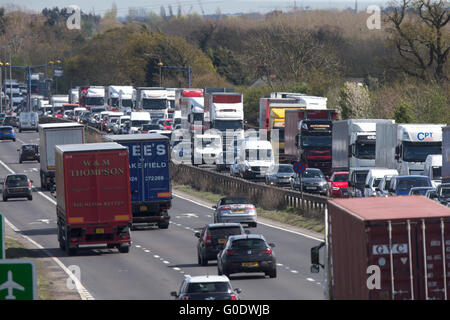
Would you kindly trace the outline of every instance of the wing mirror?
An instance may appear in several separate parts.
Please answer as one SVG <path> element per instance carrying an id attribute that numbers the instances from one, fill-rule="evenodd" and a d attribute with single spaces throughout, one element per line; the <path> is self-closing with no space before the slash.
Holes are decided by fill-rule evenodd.
<path id="1" fill-rule="evenodd" d="M 235 288 L 234 291 L 239 294 L 243 291 L 239 288 Z"/>
<path id="2" fill-rule="evenodd" d="M 176 291 L 174 291 L 170 293 L 170 295 L 176 298 L 177 296 L 178 298 L 178 295 Z"/>
<path id="3" fill-rule="evenodd" d="M 276 247 L 275 246 L 275 244 L 273 243 L 269 243 L 269 246 L 272 248 Z"/>
<path id="4" fill-rule="evenodd" d="M 201 236 L 200 232 L 195 232 L 194 235 L 195 237 L 200 238 L 200 234 Z"/>
<path id="5" fill-rule="evenodd" d="M 214 209 L 217 209 L 217 206 L 215 205 L 211 207 Z"/>

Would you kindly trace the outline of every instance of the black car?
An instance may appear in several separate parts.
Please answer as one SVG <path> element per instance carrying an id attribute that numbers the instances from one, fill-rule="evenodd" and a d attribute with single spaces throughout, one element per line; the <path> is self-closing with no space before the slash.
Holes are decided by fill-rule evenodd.
<path id="1" fill-rule="evenodd" d="M 196 232 L 195 236 L 199 238 L 197 246 L 198 260 L 198 264 L 205 266 L 207 265 L 209 260 L 213 260 L 217 259 L 217 255 L 223 248 L 229 236 L 236 235 L 242 235 L 246 234 L 246 233 L 243 227 L 240 223 L 216 223 L 212 224 L 209 224 L 204 227 L 201 232 Z"/>
<path id="2" fill-rule="evenodd" d="M 266 174 L 265 179 L 265 183 L 269 185 L 289 185 L 290 183 L 291 178 L 294 177 L 295 173 L 293 169 L 293 166 L 289 164 L 275 164 L 270 167 Z"/>
<path id="3" fill-rule="evenodd" d="M 238 288 L 233 290 L 229 279 L 225 276 L 213 276 L 208 275 L 204 276 L 186 277 L 180 287 L 179 293 L 175 292 L 171 292 L 172 296 L 179 300 L 239 300 L 239 294 L 242 291 Z"/>
<path id="4" fill-rule="evenodd" d="M 22 145 L 20 149 L 18 149 L 19 153 L 19 163 L 21 163 L 24 161 L 36 161 L 40 162 L 39 146 L 35 144 L 24 144 L 26 145 Z"/>
<path id="5" fill-rule="evenodd" d="M 450 183 L 441 183 L 436 189 L 436 194 L 438 202 L 439 202 L 444 205 L 450 206 Z"/>
<path id="6" fill-rule="evenodd" d="M 276 260 L 275 254 L 272 249 L 275 245 L 272 243 L 268 244 L 262 235 L 239 235 L 237 236 L 230 236 L 224 248 L 217 256 L 217 260 L 218 274 L 229 276 L 230 274 L 243 272 L 248 273 L 263 272 L 271 278 L 277 277 Z"/>
<path id="7" fill-rule="evenodd" d="M 6 177 L 3 183 L 2 193 L 3 195 L 3 201 L 7 201 L 10 198 L 27 198 L 28 200 L 32 200 L 32 180 L 29 180 L 25 174 L 11 174 Z"/>
<path id="8" fill-rule="evenodd" d="M 2 123 L 3 126 L 7 126 L 18 127 L 18 121 L 17 117 L 13 116 L 6 116 Z"/>

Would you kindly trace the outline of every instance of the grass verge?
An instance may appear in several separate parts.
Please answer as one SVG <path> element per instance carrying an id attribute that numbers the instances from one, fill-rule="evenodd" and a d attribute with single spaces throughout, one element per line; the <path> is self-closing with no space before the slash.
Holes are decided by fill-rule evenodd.
<path id="1" fill-rule="evenodd" d="M 37 291 L 39 300 L 51 300 L 50 281 L 45 277 L 45 272 L 43 262 L 39 261 L 37 255 L 31 250 L 27 249 L 18 242 L 12 238 L 5 236 L 5 257 L 8 259 L 29 259 L 35 262 L 37 277 Z"/>
<path id="2" fill-rule="evenodd" d="M 259 216 L 276 221 L 290 225 L 303 228 L 314 231 L 320 233 L 324 233 L 324 224 L 323 219 L 310 218 L 303 216 L 301 210 L 292 208 L 288 208 L 283 210 L 265 210 L 261 208 L 257 208 L 258 216 Z M 199 191 L 195 189 L 190 186 L 186 185 L 173 184 L 173 189 L 181 191 L 209 202 L 217 203 L 221 198 L 227 196 L 203 191 Z"/>

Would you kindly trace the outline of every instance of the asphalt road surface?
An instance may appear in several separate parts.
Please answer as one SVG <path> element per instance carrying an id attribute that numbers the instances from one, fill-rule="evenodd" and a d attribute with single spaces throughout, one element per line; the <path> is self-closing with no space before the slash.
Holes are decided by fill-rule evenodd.
<path id="1" fill-rule="evenodd" d="M 39 143 L 38 133 L 32 132 L 17 133 L 17 142 L 0 141 L 0 180 L 10 172 L 25 173 L 33 180 L 34 190 L 32 202 L 25 199 L 10 199 L 6 202 L 0 201 L 0 212 L 22 233 L 41 245 L 48 253 L 57 258 L 70 270 L 79 269 L 81 282 L 91 296 L 96 299 L 172 299 L 169 292 L 178 290 L 184 277 L 209 274 L 213 275 L 217 274 L 217 266 L 215 261 L 210 261 L 208 266 L 203 267 L 197 264 L 196 238 L 194 231 L 213 221 L 213 210 L 188 199 L 175 196 L 172 203 L 170 228 L 166 230 L 160 230 L 152 227 L 131 231 L 132 245 L 128 254 L 120 254 L 117 249 L 97 248 L 81 248 L 76 256 L 68 256 L 59 248 L 56 231 L 56 199 L 48 192 L 40 191 L 39 162 L 25 162 L 19 165 L 17 148 L 23 143 Z M 271 279 L 259 273 L 251 274 L 235 274 L 230 277 L 233 288 L 242 288 L 241 298 L 254 300 L 279 299 L 297 300 L 302 299 L 323 299 L 323 274 L 310 274 L 310 248 L 318 244 L 318 240 L 280 228 L 259 224 L 257 228 L 251 228 L 251 233 L 263 234 L 268 241 L 276 244 L 274 251 L 277 257 L 278 271 L 277 278 Z"/>

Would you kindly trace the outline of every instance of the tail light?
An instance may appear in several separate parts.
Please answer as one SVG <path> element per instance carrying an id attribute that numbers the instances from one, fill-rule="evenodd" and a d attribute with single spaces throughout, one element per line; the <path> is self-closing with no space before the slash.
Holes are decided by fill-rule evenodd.
<path id="1" fill-rule="evenodd" d="M 188 296 L 184 296 L 183 295 L 182 300 L 189 300 L 189 297 Z"/>
<path id="2" fill-rule="evenodd" d="M 8 184 L 6 182 L 4 185 L 5 189 L 9 188 L 8 187 Z"/>
<path id="3" fill-rule="evenodd" d="M 206 235 L 205 241 L 205 245 L 210 246 L 212 245 L 212 240 L 210 235 L 208 235 L 207 237 Z"/>
<path id="4" fill-rule="evenodd" d="M 237 298 L 236 294 L 232 294 L 231 297 L 232 300 L 237 300 Z"/>
<path id="5" fill-rule="evenodd" d="M 231 206 L 222 206 L 224 207 L 220 207 L 220 211 L 227 211 L 231 210 Z"/>
<path id="6" fill-rule="evenodd" d="M 272 249 L 270 248 L 266 248 L 266 249 L 261 251 L 261 254 L 265 254 L 270 255 L 272 254 Z"/>
<path id="7" fill-rule="evenodd" d="M 31 182 L 29 180 L 28 182 L 28 187 L 31 188 L 32 186 Z"/>
<path id="8" fill-rule="evenodd" d="M 238 253 L 234 250 L 228 249 L 227 248 L 226 253 L 227 256 L 235 255 Z"/>
<path id="9" fill-rule="evenodd" d="M 254 210 L 254 207 L 252 206 L 245 206 L 245 210 Z"/>

